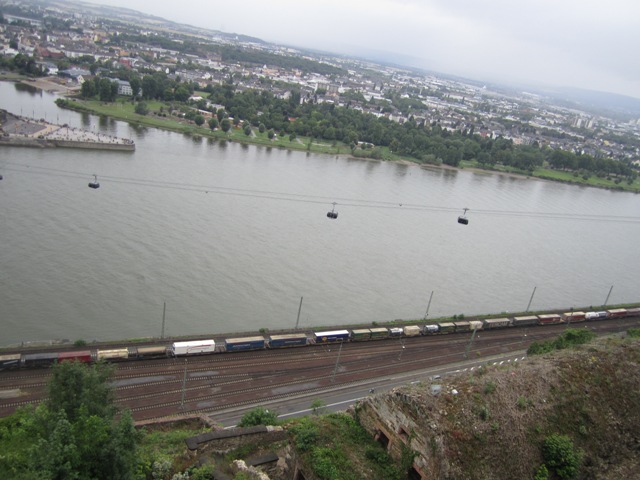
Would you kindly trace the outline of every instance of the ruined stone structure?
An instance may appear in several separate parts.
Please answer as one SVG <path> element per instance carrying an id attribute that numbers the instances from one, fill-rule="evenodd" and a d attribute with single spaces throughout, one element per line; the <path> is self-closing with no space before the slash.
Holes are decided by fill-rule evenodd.
<path id="1" fill-rule="evenodd" d="M 356 407 L 356 413 L 360 423 L 388 452 L 392 457 L 402 463 L 408 461 L 412 455 L 415 455 L 409 469 L 410 478 L 425 480 L 443 478 L 448 470 L 446 462 L 442 460 L 443 441 L 438 432 L 437 422 L 430 421 L 431 412 L 435 407 L 435 398 L 426 387 L 416 387 L 414 388 L 398 388 L 384 395 L 372 396 L 362 400 Z"/>

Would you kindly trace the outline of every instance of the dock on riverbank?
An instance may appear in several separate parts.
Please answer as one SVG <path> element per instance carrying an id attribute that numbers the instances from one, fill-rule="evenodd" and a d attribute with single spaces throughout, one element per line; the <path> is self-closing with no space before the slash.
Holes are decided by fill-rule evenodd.
<path id="1" fill-rule="evenodd" d="M 37 148 L 68 148 L 91 149 L 118 151 L 135 151 L 135 144 L 132 140 L 84 130 L 64 125 L 57 125 L 41 120 L 31 119 L 15 115 L 0 109 L 0 145 Z"/>

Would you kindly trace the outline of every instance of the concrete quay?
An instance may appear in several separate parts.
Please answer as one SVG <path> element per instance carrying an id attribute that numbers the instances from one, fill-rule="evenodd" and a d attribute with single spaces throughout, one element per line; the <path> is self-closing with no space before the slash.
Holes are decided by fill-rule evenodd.
<path id="1" fill-rule="evenodd" d="M 69 148 L 94 149 L 120 151 L 135 151 L 135 144 L 132 140 L 84 130 L 64 125 L 58 125 L 39 120 L 16 116 L 5 111 L 0 111 L 0 145 L 39 148 Z"/>

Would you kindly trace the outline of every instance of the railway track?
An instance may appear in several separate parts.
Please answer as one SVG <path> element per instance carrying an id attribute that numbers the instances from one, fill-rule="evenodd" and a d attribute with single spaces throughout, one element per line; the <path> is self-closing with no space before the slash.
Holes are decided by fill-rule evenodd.
<path id="1" fill-rule="evenodd" d="M 374 380 L 380 377 L 437 367 L 460 361 L 469 344 L 470 335 L 456 334 L 428 337 L 417 337 L 364 342 L 357 342 L 288 349 L 206 355 L 184 359 L 157 359 L 115 363 L 113 381 L 118 405 L 131 410 L 136 421 L 187 413 L 213 413 L 229 407 L 264 403 L 299 395 L 312 395 L 330 388 Z M 483 331 L 477 334 L 468 352 L 469 357 L 480 359 L 496 354 L 525 350 L 531 342 L 557 336 L 567 325 Z M 36 404 L 46 398 L 46 386 L 49 376 L 47 370 L 37 372 L 29 371 L 0 372 L 0 392 L 15 392 L 16 396 L 0 395 L 0 416 L 8 415 L 21 406 Z M 571 325 L 575 328 L 588 327 L 600 334 L 623 330 L 639 324 L 639 319 L 626 319 L 613 322 Z"/>

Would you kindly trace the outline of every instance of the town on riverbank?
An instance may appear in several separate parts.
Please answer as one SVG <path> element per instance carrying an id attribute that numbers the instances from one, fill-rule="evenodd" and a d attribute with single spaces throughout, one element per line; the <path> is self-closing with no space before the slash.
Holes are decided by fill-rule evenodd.
<path id="1" fill-rule="evenodd" d="M 21 76 L 23 83 L 68 97 L 59 99 L 59 106 L 131 122 L 214 139 L 382 161 L 410 162 L 427 167 L 470 168 L 617 190 L 640 192 L 640 111 L 633 98 L 611 98 L 596 109 L 585 103 L 561 101 L 540 92 L 532 93 L 400 67 L 270 45 L 239 36 L 169 24 L 140 14 L 131 25 L 117 20 L 130 14 L 112 8 L 110 16 L 68 3 L 58 12 L 47 12 L 47 22 L 57 25 L 47 42 L 38 33 L 43 27 L 41 13 L 23 5 L 19 22 L 8 25 L 4 38 L 13 46 L 4 53 L 0 80 Z M 65 27 L 54 19 L 75 19 Z"/>

